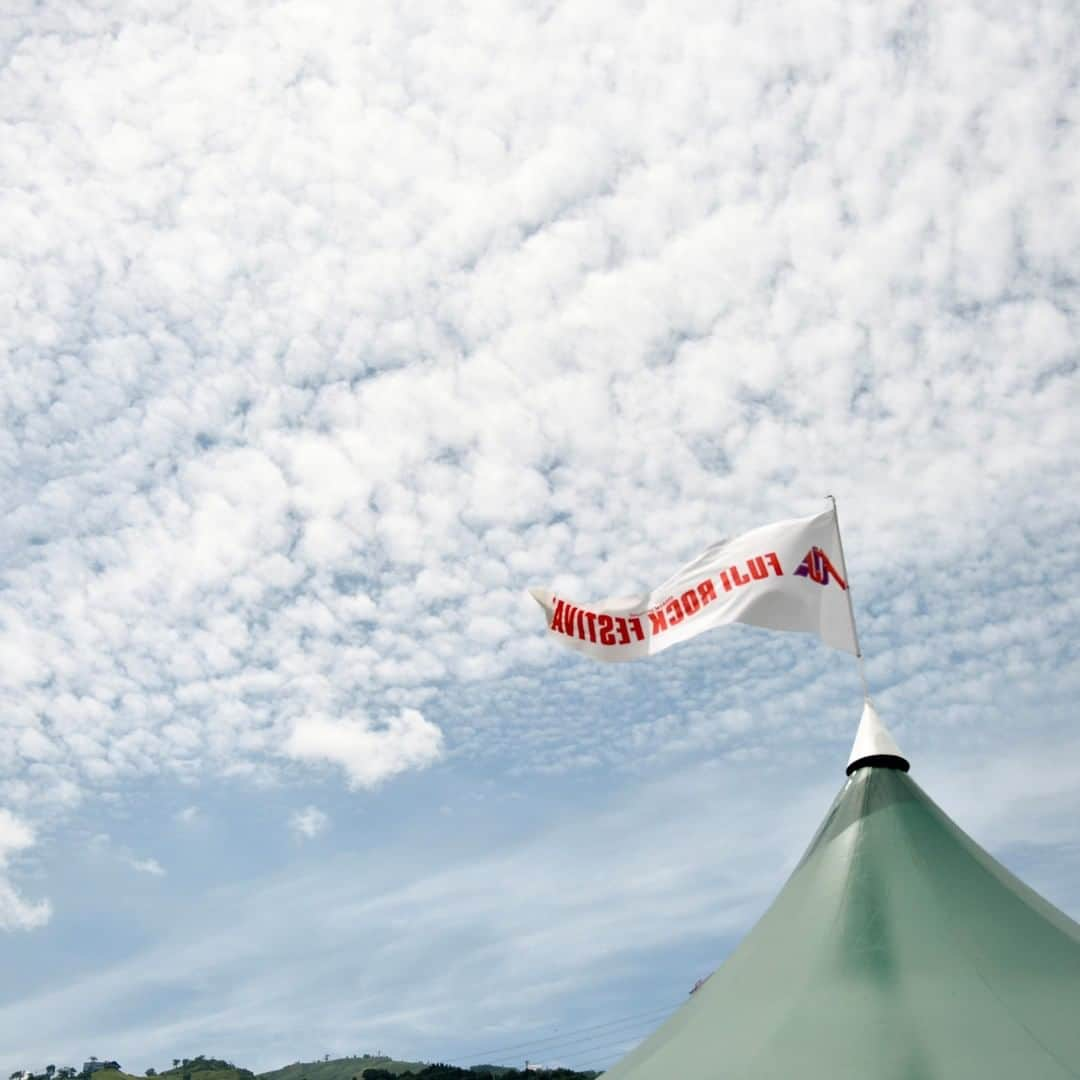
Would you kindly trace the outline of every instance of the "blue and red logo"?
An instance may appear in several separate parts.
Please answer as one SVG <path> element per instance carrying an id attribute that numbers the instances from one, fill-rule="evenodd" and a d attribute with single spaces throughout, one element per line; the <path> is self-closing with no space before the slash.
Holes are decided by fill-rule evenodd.
<path id="1" fill-rule="evenodd" d="M 793 573 L 797 576 L 808 577 L 813 581 L 823 586 L 827 585 L 831 580 L 835 580 L 842 590 L 847 590 L 847 584 L 821 548 L 813 546 Z"/>

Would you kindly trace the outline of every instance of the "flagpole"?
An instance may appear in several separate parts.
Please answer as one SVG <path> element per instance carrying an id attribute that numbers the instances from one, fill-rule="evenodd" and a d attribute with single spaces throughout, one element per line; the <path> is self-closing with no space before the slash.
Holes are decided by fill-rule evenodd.
<path id="1" fill-rule="evenodd" d="M 831 494 L 826 497 L 832 504 L 839 548 L 840 559 L 843 567 L 845 580 L 847 587 L 846 592 L 856 652 L 856 659 L 865 699 L 869 702 L 870 696 L 861 647 L 859 641 L 853 605 L 851 583 L 851 577 L 846 564 L 840 528 L 836 499 Z"/>

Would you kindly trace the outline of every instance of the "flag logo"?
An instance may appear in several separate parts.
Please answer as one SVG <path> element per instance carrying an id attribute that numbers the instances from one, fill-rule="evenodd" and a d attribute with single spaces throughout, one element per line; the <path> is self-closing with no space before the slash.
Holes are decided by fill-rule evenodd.
<path id="1" fill-rule="evenodd" d="M 529 590 L 544 612 L 548 631 L 560 644 L 600 661 L 627 661 L 650 656 L 713 628 L 739 622 L 768 629 L 814 633 L 828 646 L 859 655 L 835 512 L 832 508 L 823 513 L 769 524 L 708 547 L 655 588 L 640 593 L 578 604 L 547 585 Z"/>
<path id="2" fill-rule="evenodd" d="M 809 577 L 813 581 L 825 587 L 833 578 L 842 589 L 846 591 L 847 584 L 821 548 L 813 546 L 793 573 L 797 576 Z"/>

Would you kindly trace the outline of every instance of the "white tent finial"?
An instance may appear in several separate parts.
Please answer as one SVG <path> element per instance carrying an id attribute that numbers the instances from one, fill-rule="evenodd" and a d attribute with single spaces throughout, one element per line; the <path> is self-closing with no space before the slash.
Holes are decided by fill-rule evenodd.
<path id="1" fill-rule="evenodd" d="M 866 697 L 861 718 L 846 770 L 848 777 L 861 767 L 873 766 L 896 769 L 906 772 L 910 771 L 910 763 L 901 753 L 896 743 L 880 718 L 870 700 Z"/>

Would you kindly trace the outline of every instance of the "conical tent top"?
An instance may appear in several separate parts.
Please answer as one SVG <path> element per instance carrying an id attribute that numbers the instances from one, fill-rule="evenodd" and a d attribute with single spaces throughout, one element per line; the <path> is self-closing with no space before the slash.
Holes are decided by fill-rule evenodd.
<path id="1" fill-rule="evenodd" d="M 860 767 L 846 779 L 807 851 L 768 910 L 718 969 L 648 1038 L 604 1074 L 606 1080 L 1080 1080 L 1080 1027 L 1076 1014 L 1080 981 L 1080 926 L 1020 882 L 961 830 L 900 767 Z M 872 727 L 885 734 L 871 709 L 859 736 Z M 869 750 L 897 749 L 891 740 L 870 745 Z"/>
<path id="2" fill-rule="evenodd" d="M 910 763 L 901 753 L 896 743 L 880 718 L 869 699 L 866 699 L 859 725 L 846 770 L 848 777 L 858 769 L 870 766 L 895 769 L 905 772 L 910 771 Z"/>

